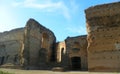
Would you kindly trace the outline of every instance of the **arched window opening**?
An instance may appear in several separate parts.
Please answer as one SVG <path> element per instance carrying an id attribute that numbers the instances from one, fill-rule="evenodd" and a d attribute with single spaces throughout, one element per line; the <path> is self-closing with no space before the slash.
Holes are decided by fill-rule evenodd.
<path id="1" fill-rule="evenodd" d="M 64 53 L 64 48 L 61 48 L 61 54 Z"/>
<path id="2" fill-rule="evenodd" d="M 47 33 L 43 33 L 42 36 L 42 48 L 48 48 L 49 39 L 49 35 Z"/>

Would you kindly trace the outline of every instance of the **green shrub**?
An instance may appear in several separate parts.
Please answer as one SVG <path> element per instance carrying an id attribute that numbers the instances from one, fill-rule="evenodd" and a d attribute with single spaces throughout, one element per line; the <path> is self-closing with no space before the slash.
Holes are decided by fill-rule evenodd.
<path id="1" fill-rule="evenodd" d="M 13 74 L 15 73 L 11 73 L 0 71 L 0 74 Z"/>

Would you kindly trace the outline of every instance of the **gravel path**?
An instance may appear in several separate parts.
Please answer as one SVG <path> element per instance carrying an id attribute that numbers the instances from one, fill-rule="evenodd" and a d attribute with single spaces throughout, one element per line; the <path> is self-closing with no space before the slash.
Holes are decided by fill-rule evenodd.
<path id="1" fill-rule="evenodd" d="M 120 73 L 114 72 L 108 72 L 110 73 L 106 72 L 107 73 L 99 72 L 84 72 L 76 71 L 62 72 L 56 72 L 44 70 L 24 70 L 14 69 L 10 69 L 0 68 L 1 71 L 10 72 L 10 73 L 19 74 L 120 74 Z"/>

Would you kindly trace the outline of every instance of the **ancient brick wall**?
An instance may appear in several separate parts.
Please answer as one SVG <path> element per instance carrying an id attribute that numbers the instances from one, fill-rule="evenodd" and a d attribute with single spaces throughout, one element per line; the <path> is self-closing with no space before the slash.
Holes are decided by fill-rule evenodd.
<path id="1" fill-rule="evenodd" d="M 120 71 L 120 61 L 119 63 L 120 59 L 120 2 L 116 3 L 113 3 L 109 4 L 99 5 L 92 7 L 88 8 L 85 12 L 86 14 L 87 30 L 88 34 L 87 38 L 88 42 L 88 67 L 89 71 Z"/>
<path id="2" fill-rule="evenodd" d="M 86 36 L 87 38 L 86 34 L 85 36 L 70 37 L 69 37 L 65 40 L 66 44 L 66 52 L 68 56 L 69 60 L 68 59 L 69 62 L 69 66 L 71 67 L 68 67 L 74 70 L 87 70 L 87 40 Z"/>
<path id="3" fill-rule="evenodd" d="M 51 31 L 43 26 L 33 19 L 29 19 L 25 27 L 23 28 L 16 29 L 6 32 L 0 33 L 0 65 L 2 65 L 8 64 L 12 66 L 15 65 L 22 66 L 28 69 L 45 69 L 49 68 L 51 64 L 50 63 L 55 61 L 55 50 L 54 45 L 56 41 L 56 39 L 52 31 Z M 7 66 L 9 65 L 5 65 Z"/>
<path id="4" fill-rule="evenodd" d="M 20 65 L 20 51 L 23 46 L 23 44 L 24 36 L 23 38 L 24 32 L 24 28 L 18 28 L 20 29 L 16 29 L 9 31 L 5 31 L 7 32 L 0 33 L 0 65 L 6 64 L 13 65 L 11 66 L 16 65 Z"/>
<path id="5" fill-rule="evenodd" d="M 25 42 L 25 47 L 23 51 L 24 53 L 23 52 L 25 59 L 25 63 L 24 61 L 25 65 L 29 66 L 27 65 L 32 66 L 39 67 L 43 69 L 48 67 L 49 65 L 46 64 L 51 61 L 52 58 L 55 58 L 51 56 L 55 55 L 54 54 L 53 51 L 54 53 L 53 44 L 55 43 L 56 39 L 53 33 L 48 29 L 44 27 L 36 21 L 33 19 L 32 19 L 28 20 L 28 21 L 25 28 L 25 40 L 24 44 Z"/>

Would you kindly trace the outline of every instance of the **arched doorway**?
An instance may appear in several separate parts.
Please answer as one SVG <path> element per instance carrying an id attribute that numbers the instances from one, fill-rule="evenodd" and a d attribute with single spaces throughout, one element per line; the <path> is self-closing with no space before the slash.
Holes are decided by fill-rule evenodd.
<path id="1" fill-rule="evenodd" d="M 64 47 L 62 47 L 60 53 L 60 62 L 63 61 L 64 53 Z"/>
<path id="2" fill-rule="evenodd" d="M 72 70 L 81 70 L 81 58 L 79 57 L 73 57 L 72 56 L 71 61 Z"/>

